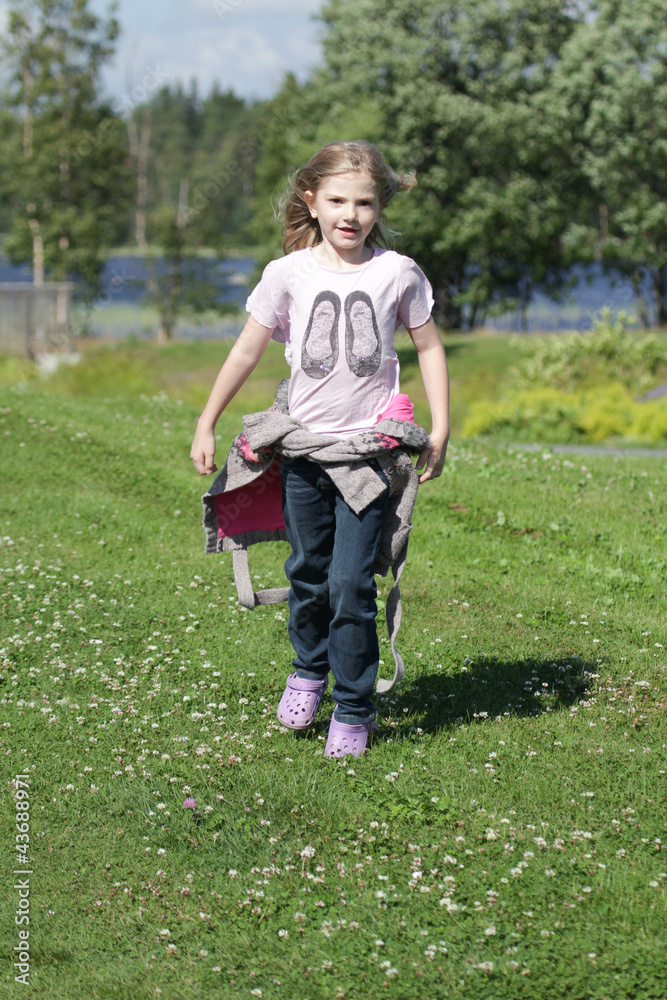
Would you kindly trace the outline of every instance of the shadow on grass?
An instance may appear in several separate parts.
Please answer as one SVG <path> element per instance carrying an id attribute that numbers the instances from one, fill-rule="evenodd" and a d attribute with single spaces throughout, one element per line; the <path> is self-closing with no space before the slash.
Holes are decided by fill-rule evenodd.
<path id="1" fill-rule="evenodd" d="M 404 717 L 406 721 L 392 732 L 399 738 L 406 738 L 418 728 L 433 735 L 453 724 L 481 722 L 488 719 L 534 717 L 544 713 L 566 711 L 588 694 L 588 678 L 598 672 L 599 664 L 583 661 L 575 656 L 556 660 L 531 658 L 519 660 L 502 660 L 494 657 L 480 658 L 469 663 L 463 671 L 454 675 L 444 675 L 439 672 L 422 672 L 410 686 L 402 686 L 395 695 L 378 699 L 379 716 L 385 716 L 388 707 L 394 719 Z"/>

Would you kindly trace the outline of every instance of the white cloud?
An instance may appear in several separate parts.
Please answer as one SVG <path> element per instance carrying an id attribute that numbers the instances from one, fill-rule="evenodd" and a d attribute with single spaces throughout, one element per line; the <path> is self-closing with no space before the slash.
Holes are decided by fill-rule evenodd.
<path id="1" fill-rule="evenodd" d="M 270 13 L 284 14 L 286 10 L 285 0 L 190 0 L 189 9 L 199 10 L 203 12 L 208 12 L 212 10 L 226 12 L 238 12 L 248 16 L 259 14 Z M 316 13 L 323 6 L 323 0 L 290 0 L 288 11 L 292 14 L 307 15 Z M 176 0 L 171 6 L 180 6 Z"/>
<path id="2" fill-rule="evenodd" d="M 321 8 L 323 0 L 297 0 L 288 6 L 281 0 L 192 0 L 187 6 L 177 0 L 149 0 L 141 4 L 127 0 L 120 0 L 118 16 L 122 30 L 113 64 L 106 69 L 104 78 L 107 89 L 123 101 L 151 68 L 167 78 L 165 82 L 187 85 L 195 77 L 201 93 L 207 93 L 214 82 L 248 98 L 266 98 L 276 92 L 286 72 L 290 71 L 303 80 L 320 59 L 319 25 L 311 16 Z M 107 0 L 91 0 L 91 6 L 99 15 L 107 12 Z"/>

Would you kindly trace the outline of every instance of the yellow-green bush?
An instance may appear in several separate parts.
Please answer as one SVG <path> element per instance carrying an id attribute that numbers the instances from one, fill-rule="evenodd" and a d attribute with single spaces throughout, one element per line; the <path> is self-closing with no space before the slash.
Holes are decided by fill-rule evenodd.
<path id="1" fill-rule="evenodd" d="M 621 438 L 637 443 L 659 443 L 667 441 L 667 398 L 640 401 L 633 398 L 628 389 L 618 383 L 569 394 L 561 389 L 543 388 L 523 391 L 499 402 L 481 402 L 474 404 L 462 431 L 464 436 L 492 434 L 501 438 L 523 441 L 547 441 L 556 443 L 599 442 L 612 438 Z"/>

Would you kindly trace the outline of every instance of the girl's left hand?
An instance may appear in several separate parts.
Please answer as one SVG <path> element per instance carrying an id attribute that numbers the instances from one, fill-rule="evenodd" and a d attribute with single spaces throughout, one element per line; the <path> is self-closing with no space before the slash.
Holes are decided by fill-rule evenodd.
<path id="1" fill-rule="evenodd" d="M 446 439 L 442 442 L 435 440 L 431 435 L 431 444 L 421 452 L 416 464 L 417 471 L 424 469 L 418 480 L 420 484 L 441 476 L 445 462 L 448 439 Z"/>

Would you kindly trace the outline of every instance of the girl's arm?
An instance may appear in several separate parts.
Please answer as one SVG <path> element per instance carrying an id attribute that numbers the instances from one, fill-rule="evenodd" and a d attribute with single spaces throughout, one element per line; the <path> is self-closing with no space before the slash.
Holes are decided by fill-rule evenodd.
<path id="1" fill-rule="evenodd" d="M 218 418 L 254 369 L 262 356 L 274 329 L 260 325 L 251 315 L 230 352 L 219 373 L 204 409 L 198 421 L 190 455 L 197 471 L 201 474 L 209 474 L 218 470 L 214 463 L 215 445 L 214 429 Z"/>
<path id="2" fill-rule="evenodd" d="M 418 353 L 420 369 L 431 413 L 432 425 L 430 436 L 430 448 L 423 449 L 416 466 L 418 470 L 425 468 L 419 479 L 419 484 L 440 476 L 444 465 L 449 435 L 449 380 L 447 363 L 444 348 L 433 320 L 429 320 L 425 325 L 407 330 Z"/>

